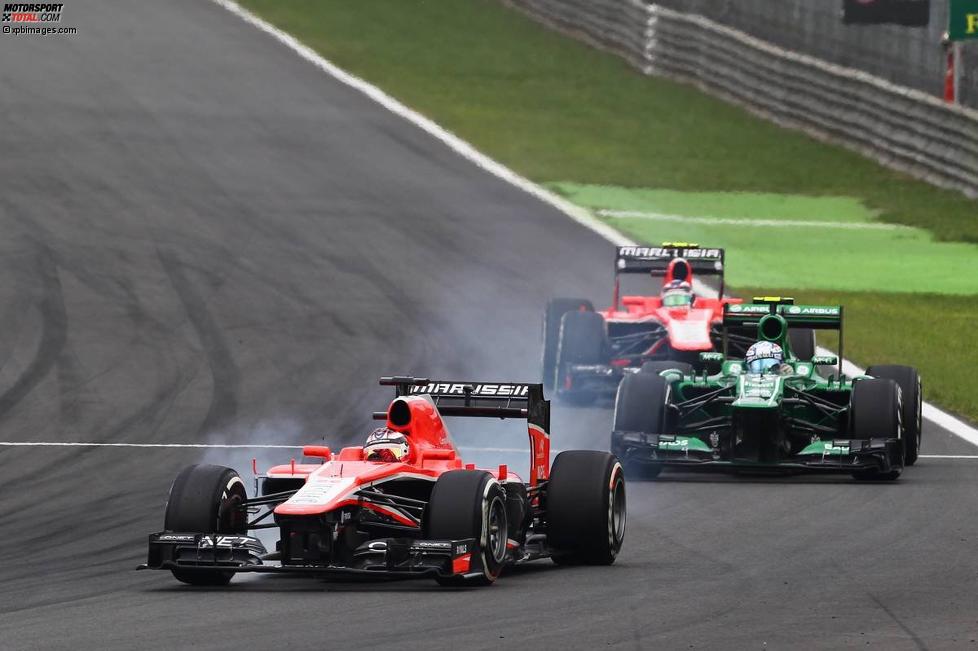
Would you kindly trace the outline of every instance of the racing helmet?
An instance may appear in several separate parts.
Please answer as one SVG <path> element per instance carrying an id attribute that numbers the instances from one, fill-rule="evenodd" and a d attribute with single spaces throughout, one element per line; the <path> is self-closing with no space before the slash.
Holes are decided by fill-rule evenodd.
<path id="1" fill-rule="evenodd" d="M 368 435 L 364 448 L 364 457 L 366 461 L 395 462 L 404 461 L 407 457 L 410 450 L 407 439 L 403 434 L 385 427 L 376 429 Z"/>
<path id="2" fill-rule="evenodd" d="M 747 351 L 745 360 L 747 367 L 748 373 L 764 373 L 781 365 L 784 360 L 784 352 L 780 345 L 776 343 L 768 341 L 760 341 L 753 344 Z"/>
<path id="3" fill-rule="evenodd" d="M 689 307 L 693 304 L 694 296 L 690 283 L 676 280 L 668 283 L 663 286 L 661 294 L 662 302 L 662 307 L 673 308 Z"/>

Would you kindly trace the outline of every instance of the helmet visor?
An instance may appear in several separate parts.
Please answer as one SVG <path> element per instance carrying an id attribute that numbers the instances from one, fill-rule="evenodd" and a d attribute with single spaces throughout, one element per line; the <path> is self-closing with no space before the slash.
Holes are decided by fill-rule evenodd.
<path id="1" fill-rule="evenodd" d="M 391 443 L 389 444 L 378 444 L 368 447 L 365 451 L 365 458 L 369 461 L 376 461 L 392 463 L 402 461 L 406 455 L 407 451 L 407 446 L 402 443 Z"/>
<path id="2" fill-rule="evenodd" d="M 751 361 L 747 364 L 748 372 L 758 374 L 764 373 L 780 365 L 781 361 L 775 358 L 764 358 Z"/>
<path id="3" fill-rule="evenodd" d="M 682 307 L 692 305 L 692 296 L 685 292 L 679 292 L 671 292 L 664 295 L 662 299 L 662 303 L 664 307 Z"/>

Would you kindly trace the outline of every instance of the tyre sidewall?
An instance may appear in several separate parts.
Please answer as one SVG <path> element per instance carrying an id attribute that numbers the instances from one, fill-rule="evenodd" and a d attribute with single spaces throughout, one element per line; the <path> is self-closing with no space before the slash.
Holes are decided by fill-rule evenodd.
<path id="1" fill-rule="evenodd" d="M 882 474 L 874 470 L 861 470 L 854 473 L 857 479 L 895 479 L 901 474 L 904 464 L 902 413 L 902 396 L 899 385 L 891 379 L 859 379 L 853 388 L 850 410 L 850 433 L 853 438 L 862 440 L 879 437 L 879 433 L 888 432 L 887 438 L 898 438 L 900 442 L 898 458 L 890 459 L 891 471 Z"/>
<path id="2" fill-rule="evenodd" d="M 600 364 L 608 362 L 607 347 L 604 319 L 601 315 L 594 312 L 567 312 L 561 318 L 555 355 L 554 376 L 554 389 L 566 397 L 586 400 L 595 396 L 583 395 L 572 390 L 564 389 L 566 365 L 574 363 L 579 364 Z"/>
<path id="3" fill-rule="evenodd" d="M 922 441 L 922 382 L 918 371 L 914 367 L 894 365 L 874 365 L 867 369 L 866 374 L 875 378 L 892 380 L 900 387 L 902 395 L 902 417 L 904 436 L 905 462 L 909 466 L 916 462 Z"/>
<path id="4" fill-rule="evenodd" d="M 593 311 L 593 307 L 590 301 L 583 299 L 556 298 L 549 302 L 545 310 L 542 326 L 543 342 L 542 359 L 541 363 L 543 381 L 546 389 L 552 389 L 555 381 L 558 342 L 562 317 L 568 312 L 575 311 Z"/>
<path id="5" fill-rule="evenodd" d="M 506 542 L 508 538 L 508 522 L 505 491 L 499 483 L 490 473 L 483 471 L 455 470 L 443 474 L 435 484 L 426 512 L 423 531 L 426 538 L 437 540 L 451 540 L 474 539 L 476 548 L 470 551 L 481 567 L 482 576 L 476 579 L 468 578 L 462 580 L 471 583 L 491 583 L 498 577 L 506 563 Z M 490 539 L 490 515 L 494 507 L 500 508 L 502 520 L 502 550 L 494 554 Z M 459 578 L 454 576 L 451 582 L 457 583 Z"/>
<path id="6" fill-rule="evenodd" d="M 625 484 L 622 464 L 611 454 L 595 451 L 564 451 L 555 460 L 547 491 L 547 502 L 549 541 L 554 555 L 559 563 L 612 564 L 619 553 L 624 539 L 626 523 Z M 616 517 L 616 506 L 620 511 Z"/>

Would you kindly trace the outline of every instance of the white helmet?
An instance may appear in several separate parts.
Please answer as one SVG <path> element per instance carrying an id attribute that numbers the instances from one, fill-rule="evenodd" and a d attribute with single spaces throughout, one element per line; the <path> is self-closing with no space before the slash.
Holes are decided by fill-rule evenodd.
<path id="1" fill-rule="evenodd" d="M 364 458 L 368 461 L 395 462 L 404 461 L 408 454 L 409 450 L 407 439 L 403 434 L 382 426 L 369 434 L 364 446 Z"/>
<path id="2" fill-rule="evenodd" d="M 784 352 L 780 345 L 769 341 L 759 341 L 751 346 L 747 351 L 745 359 L 749 373 L 763 373 L 782 364 L 784 360 Z"/>

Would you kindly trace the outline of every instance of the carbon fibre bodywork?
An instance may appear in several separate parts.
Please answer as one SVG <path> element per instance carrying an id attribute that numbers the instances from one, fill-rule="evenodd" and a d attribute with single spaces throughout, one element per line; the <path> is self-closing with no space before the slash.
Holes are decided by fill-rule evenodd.
<path id="1" fill-rule="evenodd" d="M 721 327 L 724 307 L 742 300 L 723 296 L 724 250 L 685 243 L 665 243 L 660 247 L 621 246 L 616 249 L 614 289 L 611 305 L 606 309 L 594 311 L 601 319 L 601 333 L 595 325 L 590 332 L 575 338 L 574 324 L 561 323 L 559 329 L 547 321 L 556 317 L 550 313 L 553 303 L 569 303 L 566 299 L 555 299 L 548 308 L 544 320 L 543 377 L 553 383 L 556 397 L 577 400 L 613 396 L 622 378 L 639 370 L 645 362 L 674 361 L 700 367 L 699 352 L 720 350 L 722 343 Z M 665 305 L 660 295 L 621 295 L 621 279 L 623 275 L 636 275 L 662 279 L 663 284 L 685 283 L 692 287 L 695 274 L 719 277 L 719 298 L 696 295 L 689 305 Z M 734 350 L 744 351 L 751 340 L 735 332 L 728 333 L 728 346 Z"/>
<path id="2" fill-rule="evenodd" d="M 655 465 L 733 467 L 767 469 L 840 471 L 849 472 L 867 470 L 885 473 L 902 467 L 902 441 L 888 433 L 866 439 L 853 439 L 849 421 L 850 403 L 854 384 L 862 378 L 822 377 L 811 362 L 788 361 L 778 375 L 758 375 L 747 373 L 742 360 L 728 360 L 718 374 L 685 375 L 676 371 L 662 371 L 661 376 L 669 386 L 662 432 L 613 431 L 610 448 L 625 462 Z"/>
<path id="3" fill-rule="evenodd" d="M 395 461 L 367 458 L 363 447 L 348 447 L 335 454 L 326 446 L 305 446 L 304 456 L 320 459 L 320 463 L 295 463 L 275 466 L 256 478 L 256 497 L 248 498 L 238 474 L 227 468 L 206 465 L 200 472 L 214 471 L 228 489 L 216 491 L 218 505 L 211 516 L 174 521 L 204 522 L 208 529 L 187 531 L 171 523 L 171 503 L 167 507 L 167 530 L 149 535 L 147 562 L 138 569 L 171 570 L 179 580 L 194 584 L 224 584 L 237 572 L 364 575 L 404 578 L 431 576 L 443 582 L 488 583 L 494 581 L 504 566 L 578 551 L 574 547 L 554 546 L 553 537 L 559 528 L 551 507 L 562 501 L 551 489 L 550 409 L 540 384 L 440 382 L 404 377 L 381 378 L 381 384 L 395 386 L 397 395 L 386 411 L 372 414 L 410 443 L 406 457 Z M 525 419 L 530 443 L 530 472 L 526 482 L 505 465 L 479 470 L 462 459 L 442 419 L 446 416 Z M 593 451 L 562 453 L 552 464 L 556 474 L 562 454 L 601 455 L 609 475 L 593 486 L 613 504 L 619 491 L 621 528 L 616 529 L 608 562 L 613 560 L 624 536 L 624 483 L 621 466 L 610 454 Z M 202 480 L 191 490 L 184 487 L 201 467 L 192 466 L 179 475 L 170 492 L 170 501 L 179 508 L 189 493 L 189 511 L 208 505 L 209 484 Z M 254 531 L 273 528 L 278 534 L 274 550 L 267 550 Z M 572 522 L 569 528 L 602 532 L 594 517 L 586 522 Z M 607 515 L 607 507 L 594 513 Z"/>
<path id="4" fill-rule="evenodd" d="M 786 359 L 766 372 L 752 372 L 747 362 L 717 352 L 700 354 L 706 369 L 690 373 L 677 369 L 663 370 L 652 376 L 629 378 L 619 386 L 611 448 L 628 466 L 643 467 L 655 474 L 664 466 L 735 468 L 759 470 L 811 470 L 848 472 L 860 478 L 897 478 L 907 458 L 910 464 L 917 456 L 905 454 L 902 391 L 895 382 L 870 376 L 846 377 L 839 373 L 823 374 L 819 369 L 839 362 L 835 356 L 798 359 L 790 348 L 788 326 L 839 330 L 841 342 L 842 308 L 837 306 L 798 306 L 790 299 L 775 298 L 725 307 L 724 326 L 756 328 L 759 339 L 781 344 Z M 919 428 L 919 423 L 907 423 L 905 428 Z"/>

